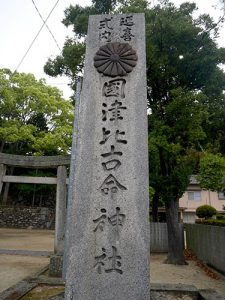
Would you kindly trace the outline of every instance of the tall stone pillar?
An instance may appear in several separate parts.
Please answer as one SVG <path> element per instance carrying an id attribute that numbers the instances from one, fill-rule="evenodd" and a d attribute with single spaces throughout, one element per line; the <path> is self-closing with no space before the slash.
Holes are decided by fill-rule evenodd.
<path id="1" fill-rule="evenodd" d="M 128 15 L 108 15 L 90 16 L 89 22 L 85 61 L 84 79 L 83 84 L 79 117 L 79 130 L 77 138 L 75 178 L 73 184 L 73 194 L 69 205 L 70 209 L 67 215 L 67 247 L 66 251 L 67 255 L 65 300 L 126 300 L 150 300 L 149 269 L 149 209 L 148 186 L 147 107 L 146 84 L 145 37 L 144 14 L 130 14 Z"/>
<path id="2" fill-rule="evenodd" d="M 75 178 L 76 162 L 76 150 L 77 138 L 79 130 L 79 124 L 80 102 L 80 96 L 82 85 L 82 79 L 80 76 L 77 80 L 76 85 L 76 93 L 75 102 L 74 119 L 73 128 L 72 147 L 71 152 L 70 171 L 69 177 L 68 192 L 67 209 L 67 213 L 69 216 L 73 205 L 74 184 L 73 183 Z M 65 280 L 65 273 L 67 268 L 67 264 L 68 258 L 67 251 L 64 251 L 63 262 L 63 277 Z M 69 246 L 70 240 L 65 238 L 65 243 L 64 245 L 65 249 L 68 249 L 67 243 Z M 66 221 L 65 236 L 67 235 L 66 232 L 69 232 L 69 225 Z"/>
<path id="3" fill-rule="evenodd" d="M 66 181 L 67 175 L 67 171 L 65 166 L 58 166 L 57 171 L 57 181 L 56 202 L 56 208 L 55 229 L 55 237 L 54 250 L 55 254 L 63 255 L 64 243 L 65 228 L 66 216 L 66 206 L 67 190 Z"/>

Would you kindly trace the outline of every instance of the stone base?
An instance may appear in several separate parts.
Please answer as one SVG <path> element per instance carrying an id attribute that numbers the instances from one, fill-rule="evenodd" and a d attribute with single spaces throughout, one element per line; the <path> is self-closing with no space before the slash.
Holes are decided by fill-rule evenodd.
<path id="1" fill-rule="evenodd" d="M 63 256 L 57 255 L 53 255 L 50 257 L 49 272 L 49 277 L 62 277 L 63 261 Z"/>

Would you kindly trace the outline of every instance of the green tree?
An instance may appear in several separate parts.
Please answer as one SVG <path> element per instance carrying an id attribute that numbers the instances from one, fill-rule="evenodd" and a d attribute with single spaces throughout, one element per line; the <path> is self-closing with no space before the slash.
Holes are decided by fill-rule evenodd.
<path id="1" fill-rule="evenodd" d="M 179 201 L 186 189 L 189 183 L 189 177 L 192 173 L 195 166 L 195 158 L 196 146 L 199 141 L 205 138 L 205 134 L 201 126 L 202 121 L 207 117 L 204 107 L 200 104 L 202 96 L 201 94 L 196 95 L 190 91 L 185 91 L 180 88 L 170 91 L 171 95 L 171 99 L 164 109 L 164 118 L 160 119 L 158 115 L 153 113 L 149 116 L 149 144 L 150 184 L 158 193 L 158 198 L 161 198 L 165 204 L 169 243 L 168 262 L 177 263 L 185 263 L 182 251 L 183 247 L 178 217 Z"/>
<path id="2" fill-rule="evenodd" d="M 0 151 L 15 154 L 42 155 L 67 154 L 71 145 L 72 131 L 73 109 L 72 105 L 67 101 L 63 99 L 60 91 L 56 88 L 47 85 L 43 79 L 38 81 L 32 74 L 18 73 L 12 73 L 8 70 L 0 69 Z"/>
<path id="3" fill-rule="evenodd" d="M 214 115 L 212 109 L 222 104 L 224 99 L 223 92 L 225 77 L 219 65 L 224 63 L 225 57 L 225 49 L 217 47 L 216 40 L 218 33 L 218 24 L 208 15 L 202 15 L 197 18 L 193 17 L 197 7 L 192 3 L 184 3 L 178 8 L 172 3 L 167 0 L 163 0 L 153 8 L 149 8 L 148 1 L 142 0 L 123 0 L 115 2 L 111 0 L 110 12 L 114 7 L 116 12 L 130 13 L 135 12 L 145 12 L 146 20 L 147 81 L 147 86 L 149 106 L 151 112 L 149 116 L 149 158 L 150 186 L 154 189 L 153 204 L 157 209 L 157 203 L 160 199 L 164 201 L 166 209 L 169 245 L 168 258 L 168 263 L 182 264 L 186 263 L 182 251 L 182 239 L 178 225 L 178 212 L 179 200 L 189 184 L 189 176 L 198 168 L 198 153 L 204 148 L 212 148 L 219 143 L 218 149 L 222 147 L 222 126 L 217 121 L 217 126 L 220 130 L 220 140 L 216 135 L 214 130 L 218 114 Z M 94 0 L 93 6 L 83 8 L 79 6 L 71 7 L 66 11 L 66 16 L 63 22 L 67 26 L 73 26 L 75 46 L 83 44 L 79 41 L 79 37 L 85 38 L 87 30 L 87 18 L 89 13 L 99 13 Z M 79 52 L 74 49 L 76 66 L 72 71 L 74 78 L 78 73 L 84 58 L 83 54 L 79 56 Z M 49 66 L 55 71 L 54 76 L 63 74 L 58 72 L 59 68 L 56 59 L 47 63 L 45 70 L 49 74 Z M 61 66 L 70 69 L 69 65 L 65 63 L 67 57 L 63 51 L 61 58 L 62 62 Z M 220 118 L 225 114 L 223 109 Z M 206 130 L 211 126 L 209 132 Z"/>
<path id="4" fill-rule="evenodd" d="M 203 153 L 205 154 L 201 157 L 199 166 L 199 170 L 197 178 L 200 183 L 200 185 L 203 189 L 215 191 L 221 191 L 225 190 L 225 158 L 220 155 L 221 154 Z"/>
<path id="5" fill-rule="evenodd" d="M 223 72 L 219 69 L 218 64 L 224 62 L 224 49 L 219 49 L 215 41 L 218 32 L 214 22 L 207 14 L 194 19 L 193 14 L 196 8 L 194 4 L 186 3 L 177 8 L 168 1 L 164 1 L 146 14 L 147 24 L 147 64 L 148 94 L 149 103 L 152 113 L 149 117 L 150 149 L 156 145 L 158 150 L 154 152 L 158 156 L 157 173 L 151 169 L 151 162 L 156 160 L 150 150 L 150 182 L 157 178 L 157 185 L 162 198 L 166 204 L 166 209 L 169 245 L 168 262 L 184 264 L 181 241 L 178 228 L 178 210 L 179 200 L 189 184 L 189 177 L 195 169 L 197 162 L 195 153 L 202 150 L 202 145 L 207 145 L 207 126 L 212 112 L 209 104 L 213 99 L 216 91 L 217 98 L 222 98 L 223 84 L 225 77 Z M 216 90 L 213 83 L 216 77 L 218 81 Z"/>

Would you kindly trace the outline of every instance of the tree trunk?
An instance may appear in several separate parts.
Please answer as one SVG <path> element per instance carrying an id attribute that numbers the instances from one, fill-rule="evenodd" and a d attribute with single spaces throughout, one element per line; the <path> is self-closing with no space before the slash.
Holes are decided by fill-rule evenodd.
<path id="1" fill-rule="evenodd" d="M 154 222 L 158 222 L 158 213 L 159 197 L 159 193 L 156 191 L 153 196 L 152 207 L 152 221 Z"/>
<path id="2" fill-rule="evenodd" d="M 166 263 L 171 264 L 175 264 L 182 265 L 186 264 L 183 252 L 184 248 L 183 226 L 182 225 L 184 224 L 179 223 L 178 220 L 179 204 L 179 200 L 177 199 L 172 199 L 166 203 L 166 217 L 167 221 L 168 237 L 168 254 L 167 258 Z"/>

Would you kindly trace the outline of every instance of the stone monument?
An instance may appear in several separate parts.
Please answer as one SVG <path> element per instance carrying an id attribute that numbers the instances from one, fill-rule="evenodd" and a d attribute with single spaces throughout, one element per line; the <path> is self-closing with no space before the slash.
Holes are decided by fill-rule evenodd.
<path id="1" fill-rule="evenodd" d="M 66 284 L 65 299 L 70 300 L 145 300 L 150 299 L 149 266 L 149 213 L 148 180 L 147 111 L 144 14 L 134 14 L 122 15 L 106 15 L 90 16 L 86 49 L 84 76 L 79 116 L 79 130 L 76 143 L 76 162 L 75 178 L 72 189 L 72 196 L 68 204 L 69 210 L 67 216 L 65 274 Z"/>

